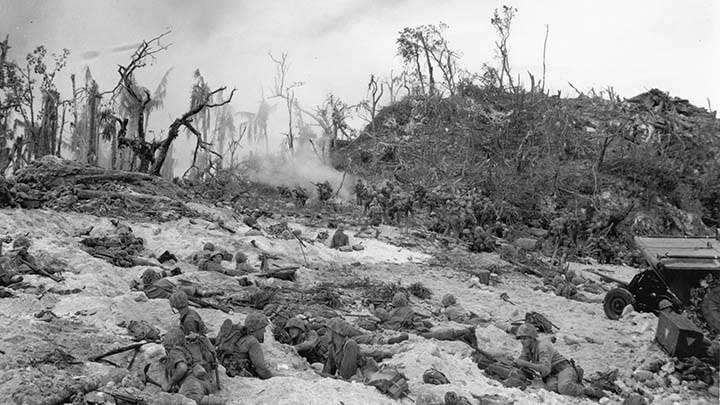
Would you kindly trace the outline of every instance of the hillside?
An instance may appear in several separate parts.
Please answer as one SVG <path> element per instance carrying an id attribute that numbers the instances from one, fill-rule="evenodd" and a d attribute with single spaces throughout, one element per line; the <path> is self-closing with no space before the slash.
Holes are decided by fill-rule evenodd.
<path id="1" fill-rule="evenodd" d="M 711 227 L 720 225 L 720 123 L 715 114 L 655 89 L 628 99 L 622 99 L 611 92 L 567 98 L 522 90 L 510 92 L 465 83 L 453 97 L 408 97 L 382 109 L 355 141 L 340 143 L 333 156 L 333 163 L 375 183 L 390 178 L 417 199 L 418 187 L 438 200 L 454 202 L 438 213 L 439 221 L 448 220 L 453 205 L 471 204 L 480 226 L 491 227 L 497 220 L 513 228 L 516 237 L 526 235 L 529 226 L 549 231 L 545 252 L 551 254 L 559 248 L 576 257 L 590 256 L 605 262 L 632 262 L 627 252 L 632 235 L 699 235 L 712 233 Z M 605 239 L 611 246 L 600 246 L 597 239 Z M 425 219 L 425 226 L 432 227 L 432 220 Z"/>

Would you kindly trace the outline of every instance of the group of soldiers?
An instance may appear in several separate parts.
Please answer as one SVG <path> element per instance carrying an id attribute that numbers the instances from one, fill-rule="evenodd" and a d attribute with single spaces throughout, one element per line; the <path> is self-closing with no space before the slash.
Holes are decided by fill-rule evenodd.
<path id="1" fill-rule="evenodd" d="M 268 379 L 277 375 L 266 363 L 263 347 L 265 333 L 271 321 L 260 311 L 248 313 L 243 324 L 234 324 L 229 318 L 223 323 L 216 337 L 208 338 L 208 330 L 198 313 L 190 307 L 191 297 L 199 298 L 212 294 L 198 289 L 170 284 L 168 288 L 158 290 L 144 289 L 149 298 L 167 298 L 171 306 L 179 315 L 179 323 L 165 334 L 162 342 L 166 352 L 165 363 L 165 383 L 162 388 L 169 392 L 177 392 L 204 405 L 225 403 L 213 394 L 220 389 L 218 365 L 222 365 L 229 377 L 244 377 Z M 429 339 L 463 341 L 478 350 L 474 328 L 483 322 L 476 315 L 462 307 L 451 294 L 442 297 L 441 317 L 467 326 L 458 328 L 434 328 L 426 316 L 415 311 L 405 292 L 397 292 L 386 307 L 370 307 L 373 329 L 401 332 L 399 336 L 386 338 L 374 333 L 365 333 L 340 317 L 321 319 L 313 326 L 302 316 L 294 316 L 283 323 L 287 338 L 281 341 L 291 346 L 322 376 L 352 381 L 365 382 L 379 370 L 376 353 L 362 351 L 360 344 L 391 345 L 408 339 L 408 331 Z M 546 388 L 564 395 L 602 397 L 604 393 L 582 385 L 582 373 L 573 362 L 560 355 L 550 342 L 539 339 L 537 329 L 527 322 L 515 332 L 516 338 L 522 342 L 522 351 L 513 364 L 529 374 L 533 374 L 545 383 Z M 149 270 L 143 276 L 143 283 L 156 283 L 163 280 Z"/>
<path id="2" fill-rule="evenodd" d="M 263 349 L 264 337 L 270 321 L 264 313 L 255 311 L 248 314 L 243 324 L 235 324 L 229 319 L 224 322 L 215 337 L 208 336 L 208 329 L 193 306 L 212 306 L 206 299 L 221 293 L 208 290 L 194 283 L 168 280 L 170 276 L 180 274 L 176 257 L 167 251 L 159 259 L 166 270 L 148 267 L 133 285 L 150 299 L 167 299 L 179 316 L 179 322 L 168 330 L 161 341 L 165 350 L 163 391 L 178 393 L 204 405 L 223 404 L 223 400 L 214 395 L 220 388 L 219 364 L 223 366 L 229 377 L 271 378 L 276 375 L 266 362 Z M 386 305 L 368 305 L 370 315 L 363 318 L 361 325 L 365 332 L 339 317 L 315 320 L 312 324 L 300 315 L 286 320 L 282 325 L 287 337 L 280 342 L 290 345 L 322 376 L 364 382 L 378 370 L 378 353 L 364 352 L 360 345 L 391 345 L 407 340 L 409 332 L 429 339 L 462 341 L 478 350 L 475 328 L 487 321 L 461 306 L 453 295 L 447 294 L 442 297 L 439 317 L 465 326 L 441 328 L 435 327 L 428 316 L 415 311 L 405 291 L 398 291 Z M 548 341 L 539 339 L 537 329 L 531 324 L 524 324 L 515 334 L 522 344 L 522 352 L 513 364 L 542 379 L 548 389 L 567 395 L 603 396 L 596 390 L 582 385 L 582 374 L 573 362 L 560 355 Z M 211 244 L 205 244 L 202 250 L 187 259 L 206 271 L 216 271 L 233 276 L 247 271 L 247 256 L 241 253 L 234 255 Z M 0 250 L 0 269 L 27 266 L 36 266 L 28 252 L 31 243 L 28 237 L 20 236 L 13 241 L 13 249 L 3 256 Z M 0 271 L 0 282 L 4 284 L 21 282 L 22 276 Z M 230 272 L 221 265 L 222 260 L 236 260 L 235 272 Z M 384 330 L 396 336 L 371 332 Z"/>
<path id="3" fill-rule="evenodd" d="M 369 216 L 371 226 L 377 226 L 383 223 L 393 223 L 398 224 L 412 216 L 414 209 L 416 205 L 411 194 L 406 192 L 395 186 L 393 182 L 387 180 L 384 184 L 377 186 L 373 185 L 367 186 L 359 178 L 354 186 L 354 190 L 356 197 L 356 203 L 363 208 L 364 212 Z"/>
<path id="4" fill-rule="evenodd" d="M 425 209 L 431 219 L 429 230 L 469 242 L 471 251 L 493 251 L 493 237 L 504 237 L 507 230 L 498 220 L 502 213 L 498 213 L 490 200 L 475 189 L 468 190 L 462 193 L 454 193 L 450 191 L 429 191 L 419 184 L 410 192 L 405 191 L 391 181 L 386 181 L 379 185 L 367 185 L 359 178 L 354 187 L 357 205 L 362 206 L 369 220 L 369 224 L 376 227 L 381 224 L 406 225 L 413 215 Z"/>

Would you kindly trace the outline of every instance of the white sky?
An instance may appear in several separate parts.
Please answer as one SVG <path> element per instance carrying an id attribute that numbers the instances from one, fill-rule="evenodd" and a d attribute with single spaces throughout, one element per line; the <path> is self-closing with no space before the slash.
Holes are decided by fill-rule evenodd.
<path id="1" fill-rule="evenodd" d="M 291 62 L 290 79 L 306 82 L 297 94 L 303 106 L 318 104 L 327 92 L 333 92 L 349 103 L 358 102 L 364 95 L 369 73 L 387 75 L 391 69 L 400 70 L 400 60 L 395 55 L 395 38 L 402 27 L 443 22 L 449 24 L 448 37 L 452 47 L 462 52 L 461 65 L 472 71 L 479 71 L 484 62 L 495 63 L 493 47 L 495 36 L 489 21 L 493 10 L 505 3 L 519 8 L 510 41 L 512 69 L 526 80 L 528 70 L 539 77 L 545 24 L 550 26 L 547 59 L 549 88 L 574 96 L 567 83 L 571 82 L 579 89 L 614 87 L 622 96 L 631 97 L 654 86 L 705 107 L 709 98 L 715 110 L 720 103 L 720 1 L 708 0 L 672 1 L 667 0 L 619 1 L 614 0 L 520 1 L 503 2 L 480 0 L 333 0 L 301 1 L 279 0 L 230 1 L 64 0 L 48 1 L 26 0 L 0 0 L 0 35 L 9 30 L 12 57 L 19 61 L 34 45 L 44 44 L 52 51 L 65 47 L 73 51 L 66 73 L 75 72 L 81 78 L 83 66 L 88 65 L 103 89 L 110 89 L 117 80 L 116 65 L 126 61 L 132 51 L 112 52 L 112 48 L 136 43 L 172 27 L 171 48 L 137 76 L 141 84 L 153 90 L 165 70 L 174 66 L 165 111 L 154 115 L 151 127 L 163 127 L 188 106 L 192 70 L 199 68 L 213 88 L 224 84 L 238 89 L 235 108 L 254 111 L 259 100 L 261 84 L 267 90 L 272 84 L 273 66 L 266 53 L 288 51 Z M 68 74 L 63 76 L 59 88 L 69 88 Z"/>

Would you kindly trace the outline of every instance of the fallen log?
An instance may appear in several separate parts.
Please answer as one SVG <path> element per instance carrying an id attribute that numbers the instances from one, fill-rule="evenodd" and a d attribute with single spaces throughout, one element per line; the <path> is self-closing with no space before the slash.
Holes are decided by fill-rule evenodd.
<path id="1" fill-rule="evenodd" d="M 103 172 L 105 173 L 77 175 L 69 175 L 63 177 L 70 178 L 76 183 L 84 184 L 87 183 L 94 183 L 118 181 L 128 183 L 139 183 L 143 181 L 148 181 L 152 182 L 157 181 L 157 178 L 143 173 L 127 172 Z"/>
<path id="2" fill-rule="evenodd" d="M 175 203 L 181 206 L 181 203 L 164 196 L 158 196 L 147 194 L 138 193 L 120 192 L 101 191 L 82 189 L 75 189 L 75 195 L 80 199 L 94 199 L 103 198 L 116 199 L 133 200 L 139 203 L 157 202 L 168 203 Z"/>

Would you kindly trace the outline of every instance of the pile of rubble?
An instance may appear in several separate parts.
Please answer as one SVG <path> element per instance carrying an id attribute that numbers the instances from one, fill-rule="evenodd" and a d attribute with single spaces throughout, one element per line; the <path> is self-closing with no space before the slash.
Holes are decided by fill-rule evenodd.
<path id="1" fill-rule="evenodd" d="M 48 155 L 18 171 L 13 179 L 3 179 L 0 185 L 0 207 L 18 207 L 31 209 L 43 207 L 60 211 L 72 211 L 95 214 L 101 216 L 111 216 L 135 219 L 155 219 L 159 221 L 167 221 L 185 217 L 197 217 L 201 215 L 183 203 L 184 193 L 180 188 L 162 178 L 139 173 L 110 170 L 62 159 Z"/>

